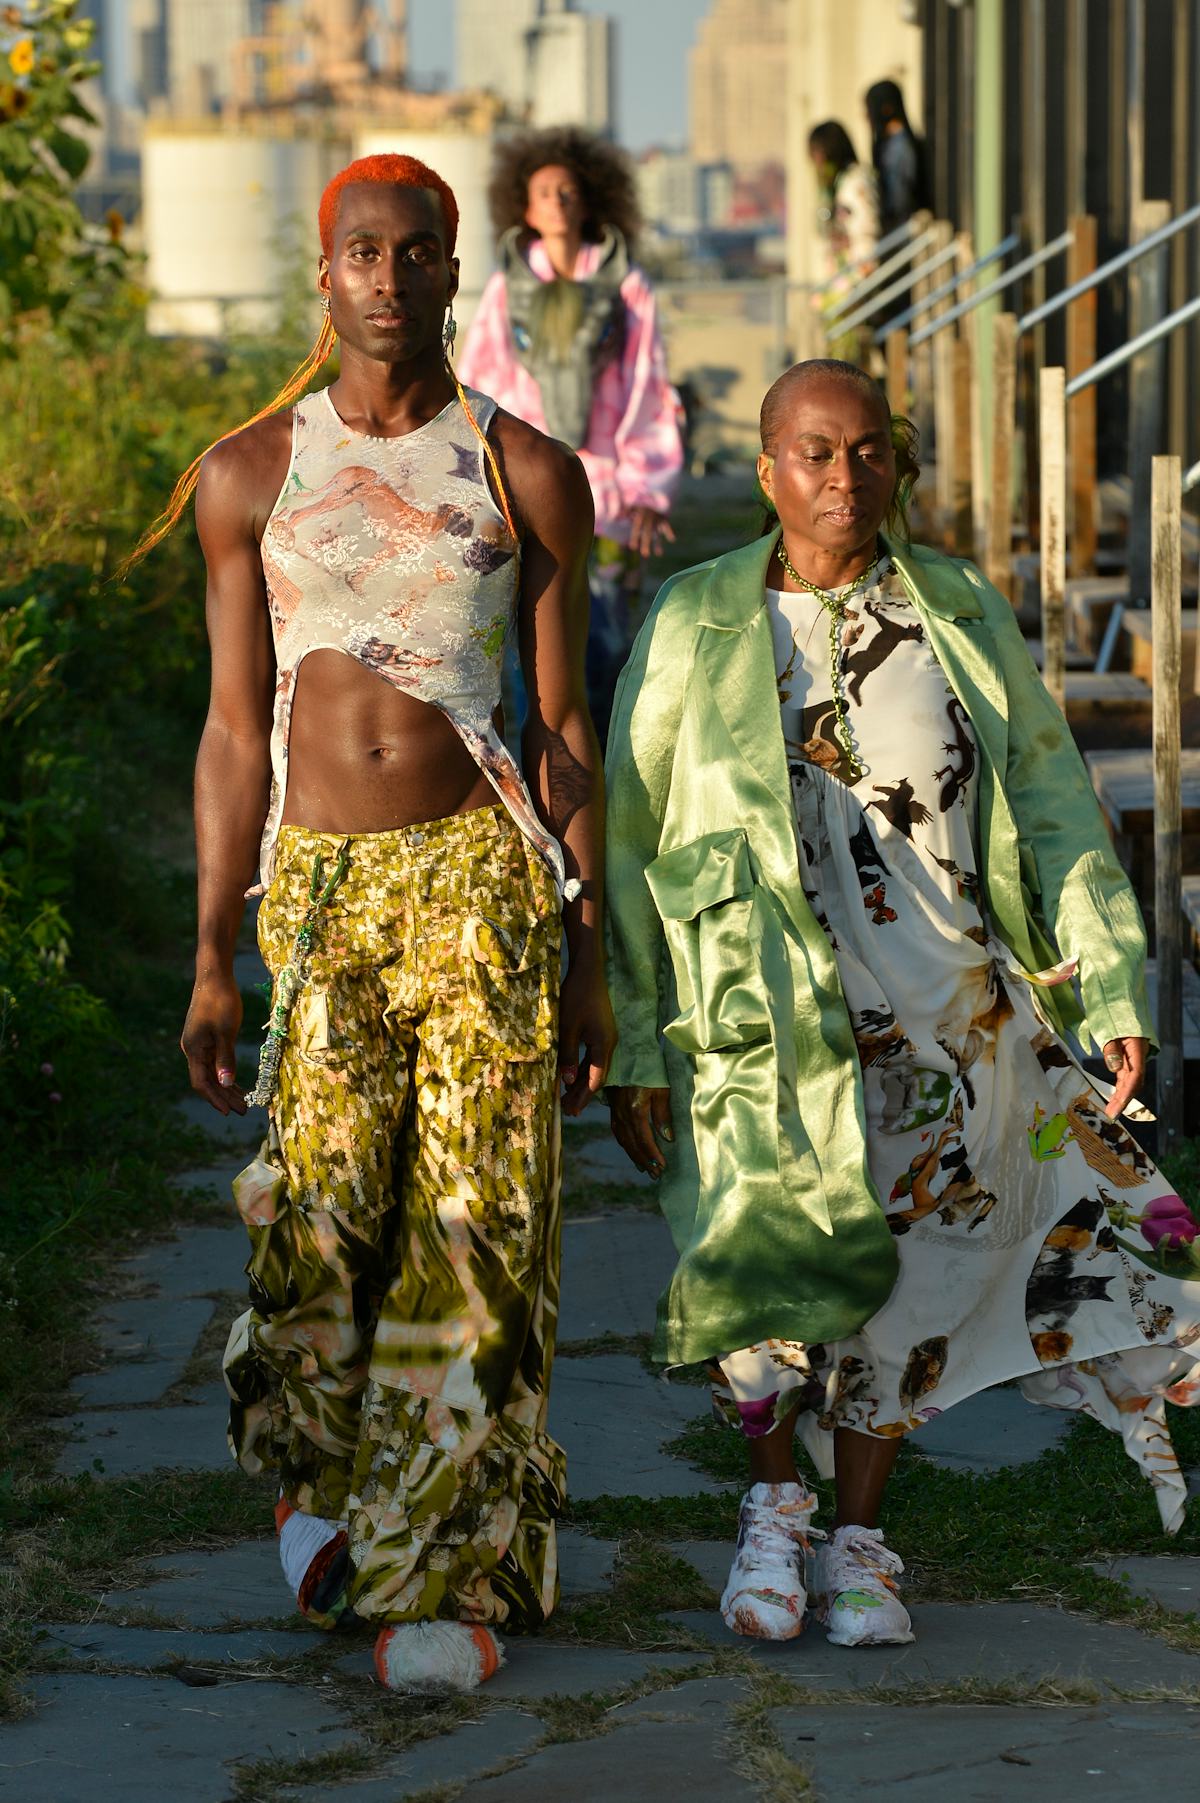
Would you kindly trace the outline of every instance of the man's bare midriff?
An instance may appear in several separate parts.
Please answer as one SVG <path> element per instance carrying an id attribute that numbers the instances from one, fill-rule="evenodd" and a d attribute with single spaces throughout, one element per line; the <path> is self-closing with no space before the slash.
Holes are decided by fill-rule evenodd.
<path id="1" fill-rule="evenodd" d="M 379 832 L 432 820 L 495 803 L 497 795 L 449 721 L 438 709 L 393 688 L 387 680 L 341 651 L 324 649 L 308 653 L 298 671 L 289 739 L 288 782 L 282 822 L 324 832 L 351 833 Z"/>

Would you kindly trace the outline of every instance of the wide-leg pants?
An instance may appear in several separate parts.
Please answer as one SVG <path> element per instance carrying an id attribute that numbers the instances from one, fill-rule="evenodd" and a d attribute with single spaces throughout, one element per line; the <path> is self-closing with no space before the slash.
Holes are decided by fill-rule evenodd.
<path id="1" fill-rule="evenodd" d="M 250 1309 L 233 1327 L 225 1358 L 232 1449 L 247 1472 L 279 1468 L 284 1494 L 299 1511 L 348 1522 L 355 1613 L 382 1623 L 447 1618 L 535 1627 L 558 1600 L 554 1520 L 564 1500 L 564 1455 L 545 1430 L 557 1308 L 560 1235 L 556 1059 L 560 910 L 552 877 L 505 811 L 498 806 L 390 832 L 343 838 L 285 826 L 259 920 L 259 944 L 274 978 L 291 958 L 317 873 L 323 881 L 346 848 L 347 873 L 316 921 L 262 1152 L 234 1183 L 236 1203 L 250 1233 Z"/>

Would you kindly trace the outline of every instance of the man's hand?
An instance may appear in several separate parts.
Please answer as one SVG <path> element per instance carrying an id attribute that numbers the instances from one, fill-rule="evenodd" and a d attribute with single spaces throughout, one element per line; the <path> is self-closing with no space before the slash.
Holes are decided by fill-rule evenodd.
<path id="1" fill-rule="evenodd" d="M 639 506 L 632 509 L 629 514 L 630 528 L 629 546 L 632 551 L 644 557 L 653 556 L 666 542 L 675 542 L 675 535 L 665 515 L 647 506 Z"/>
<path id="2" fill-rule="evenodd" d="M 568 1115 L 578 1115 L 602 1087 L 617 1039 L 616 1025 L 603 976 L 599 968 L 573 964 L 563 981 L 560 1002 L 560 1030 L 559 1073 L 563 1085 L 562 1108 Z"/>
<path id="3" fill-rule="evenodd" d="M 666 1087 L 613 1086 L 609 1090 L 612 1131 L 618 1142 L 637 1168 L 656 1179 L 662 1174 L 665 1163 L 656 1138 L 674 1141 L 670 1109 L 670 1090 Z"/>
<path id="4" fill-rule="evenodd" d="M 197 980 L 180 1042 L 187 1061 L 191 1087 L 224 1116 L 232 1112 L 243 1115 L 248 1111 L 244 1093 L 237 1083 L 235 1047 L 243 1013 L 240 991 L 231 976 L 210 976 Z"/>
<path id="5" fill-rule="evenodd" d="M 1136 1037 L 1121 1037 L 1107 1042 L 1103 1049 L 1105 1064 L 1112 1077 L 1114 1085 L 1113 1093 L 1105 1109 L 1108 1118 L 1117 1118 L 1140 1086 L 1144 1077 L 1148 1046 L 1148 1039 Z"/>

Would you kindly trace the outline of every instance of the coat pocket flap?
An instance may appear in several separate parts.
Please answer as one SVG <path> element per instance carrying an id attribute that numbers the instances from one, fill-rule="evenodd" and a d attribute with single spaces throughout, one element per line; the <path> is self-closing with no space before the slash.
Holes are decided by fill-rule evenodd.
<path id="1" fill-rule="evenodd" d="M 690 920 L 706 910 L 731 900 L 749 898 L 754 890 L 748 841 L 744 829 L 736 828 L 709 833 L 660 855 L 645 869 L 646 880 L 662 919 Z"/>

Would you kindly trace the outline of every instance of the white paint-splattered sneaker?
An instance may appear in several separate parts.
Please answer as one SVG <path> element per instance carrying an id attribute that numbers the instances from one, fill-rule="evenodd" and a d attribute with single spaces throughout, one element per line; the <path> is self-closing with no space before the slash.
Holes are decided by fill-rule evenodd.
<path id="1" fill-rule="evenodd" d="M 808 1525 L 817 1500 L 800 1482 L 776 1485 L 754 1484 L 741 1503 L 737 1550 L 720 1605 L 722 1617 L 730 1630 L 745 1636 L 783 1642 L 802 1633 L 806 1603 L 805 1560 L 813 1530 Z"/>
<path id="2" fill-rule="evenodd" d="M 830 1643 L 841 1646 L 900 1645 L 915 1641 L 910 1618 L 899 1597 L 897 1579 L 905 1571 L 901 1558 L 883 1543 L 882 1530 L 847 1524 L 832 1531 L 817 1556 L 813 1603 L 820 1621 L 828 1627 Z"/>

